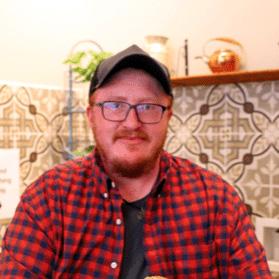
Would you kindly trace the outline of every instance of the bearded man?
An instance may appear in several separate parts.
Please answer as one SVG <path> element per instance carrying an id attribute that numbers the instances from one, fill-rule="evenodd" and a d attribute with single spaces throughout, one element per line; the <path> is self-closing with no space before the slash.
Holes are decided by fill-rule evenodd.
<path id="1" fill-rule="evenodd" d="M 3 240 L 3 247 L 1 271 L 2 278 L 101 278 L 142 279 L 146 277 L 175 279 L 196 278 L 271 278 L 262 245 L 257 241 L 252 224 L 245 207 L 235 190 L 217 175 L 198 166 L 186 159 L 175 157 L 163 150 L 172 109 L 173 98 L 169 74 L 166 68 L 138 47 L 134 45 L 101 62 L 91 80 L 87 114 L 96 142 L 96 146 L 92 153 L 87 156 L 61 164 L 48 171 L 26 189 L 12 221 Z"/>

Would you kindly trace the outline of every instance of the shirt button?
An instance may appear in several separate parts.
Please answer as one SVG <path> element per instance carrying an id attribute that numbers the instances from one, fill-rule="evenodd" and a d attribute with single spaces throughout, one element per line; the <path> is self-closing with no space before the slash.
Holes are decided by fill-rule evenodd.
<path id="1" fill-rule="evenodd" d="M 116 186 L 114 182 L 111 182 L 111 186 L 112 188 L 116 188 Z"/>
<path id="2" fill-rule="evenodd" d="M 108 193 L 103 193 L 103 196 L 106 200 L 108 197 Z"/>
<path id="3" fill-rule="evenodd" d="M 122 223 L 122 220 L 119 218 L 116 219 L 116 224 L 119 225 L 123 224 Z"/>
<path id="4" fill-rule="evenodd" d="M 110 266 L 111 266 L 112 269 L 118 268 L 116 267 L 118 266 L 116 262 L 111 262 Z"/>

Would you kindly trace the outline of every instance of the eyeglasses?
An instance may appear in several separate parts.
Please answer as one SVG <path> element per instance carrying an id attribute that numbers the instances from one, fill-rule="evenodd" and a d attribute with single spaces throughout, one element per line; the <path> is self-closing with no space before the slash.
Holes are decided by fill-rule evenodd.
<path id="1" fill-rule="evenodd" d="M 120 101 L 105 101 L 97 103 L 93 104 L 93 105 L 101 107 L 103 117 L 107 120 L 115 122 L 120 122 L 126 120 L 127 117 L 131 109 L 135 109 L 136 114 L 138 119 L 141 123 L 148 124 L 154 124 L 159 123 L 162 118 L 163 114 L 165 110 L 169 109 L 169 107 L 157 104 L 147 103 L 143 103 L 132 105 L 128 103 Z"/>

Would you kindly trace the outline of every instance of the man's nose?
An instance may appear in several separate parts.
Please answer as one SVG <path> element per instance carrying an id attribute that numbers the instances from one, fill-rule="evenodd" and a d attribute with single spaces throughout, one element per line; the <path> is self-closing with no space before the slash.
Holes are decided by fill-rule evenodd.
<path id="1" fill-rule="evenodd" d="M 126 127 L 131 128 L 139 128 L 137 127 L 141 126 L 141 122 L 139 120 L 137 115 L 136 108 L 134 107 L 132 107 L 128 112 L 126 119 L 123 121 L 123 125 Z"/>

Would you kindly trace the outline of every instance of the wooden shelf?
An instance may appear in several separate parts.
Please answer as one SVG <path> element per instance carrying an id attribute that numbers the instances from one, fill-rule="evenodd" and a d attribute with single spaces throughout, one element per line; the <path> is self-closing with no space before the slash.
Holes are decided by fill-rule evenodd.
<path id="1" fill-rule="evenodd" d="M 271 80 L 279 80 L 279 69 L 272 69 L 268 70 L 248 71 L 243 71 L 223 73 L 218 73 L 207 75 L 186 76 L 180 77 L 174 77 L 171 79 L 173 87 L 184 86 L 206 85 L 221 84 L 233 83 L 248 82 L 257 82 Z"/>

